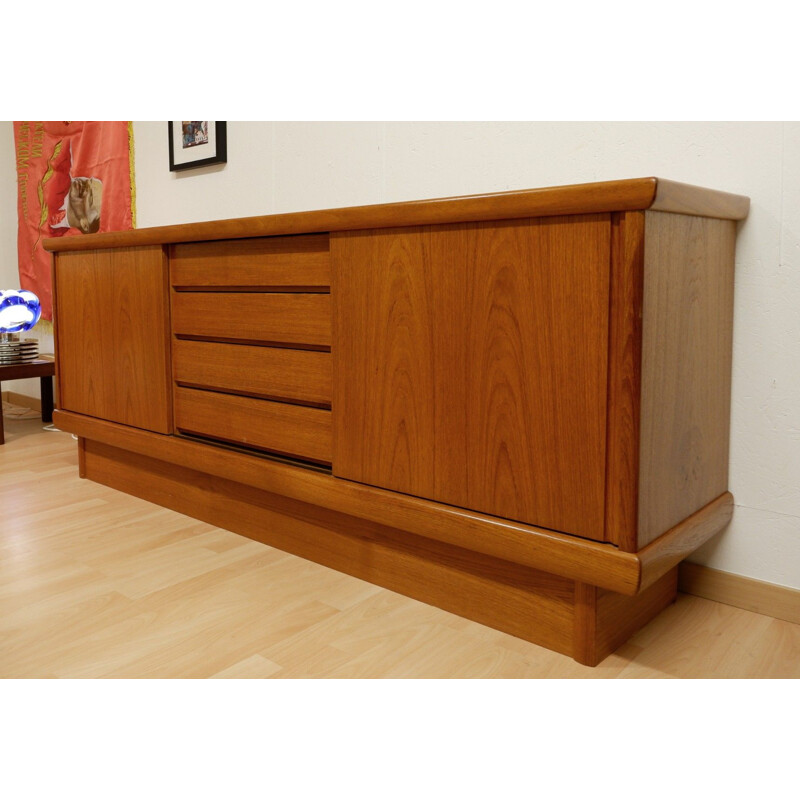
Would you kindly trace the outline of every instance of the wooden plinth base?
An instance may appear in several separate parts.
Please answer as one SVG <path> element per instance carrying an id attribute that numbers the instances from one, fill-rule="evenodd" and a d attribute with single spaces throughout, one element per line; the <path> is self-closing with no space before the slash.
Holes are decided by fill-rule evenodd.
<path id="1" fill-rule="evenodd" d="M 596 665 L 674 600 L 677 592 L 677 567 L 671 569 L 645 590 L 632 597 L 433 540 L 180 466 L 88 439 L 79 443 L 82 476 L 419 600 L 572 657 L 583 664 Z"/>

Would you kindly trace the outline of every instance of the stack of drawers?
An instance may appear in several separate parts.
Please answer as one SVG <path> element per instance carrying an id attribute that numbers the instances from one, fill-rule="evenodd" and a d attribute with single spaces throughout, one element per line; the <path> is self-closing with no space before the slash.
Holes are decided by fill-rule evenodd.
<path id="1" fill-rule="evenodd" d="M 329 235 L 308 235 L 177 244 L 170 246 L 170 263 L 173 345 L 174 415 L 176 432 L 209 438 L 323 465 L 331 464 L 331 325 Z"/>

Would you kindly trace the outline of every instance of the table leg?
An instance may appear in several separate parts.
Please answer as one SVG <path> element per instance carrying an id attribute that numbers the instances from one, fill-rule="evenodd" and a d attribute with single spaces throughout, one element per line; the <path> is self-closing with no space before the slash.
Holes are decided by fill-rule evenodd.
<path id="1" fill-rule="evenodd" d="M 4 429 L 3 422 L 2 399 L 2 388 L 0 383 L 0 445 L 4 444 Z"/>
<path id="2" fill-rule="evenodd" d="M 42 422 L 52 423 L 52 416 L 54 407 L 53 396 L 53 383 L 52 376 L 40 376 Z"/>

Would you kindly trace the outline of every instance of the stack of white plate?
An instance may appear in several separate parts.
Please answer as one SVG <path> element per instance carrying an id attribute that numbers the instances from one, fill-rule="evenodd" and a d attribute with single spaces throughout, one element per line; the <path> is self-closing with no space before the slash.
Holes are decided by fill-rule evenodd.
<path id="1" fill-rule="evenodd" d="M 0 366 L 11 364 L 28 363 L 34 361 L 38 356 L 38 340 L 34 339 L 23 339 L 25 340 L 8 341 L 4 340 L 0 342 Z"/>

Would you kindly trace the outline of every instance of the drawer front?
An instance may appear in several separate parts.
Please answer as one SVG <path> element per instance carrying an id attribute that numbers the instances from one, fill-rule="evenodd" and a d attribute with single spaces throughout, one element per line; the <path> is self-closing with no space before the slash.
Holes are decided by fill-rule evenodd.
<path id="1" fill-rule="evenodd" d="M 171 283 L 174 287 L 201 290 L 217 288 L 234 288 L 279 291 L 326 291 L 330 283 L 329 238 L 327 234 L 203 242 L 172 245 L 170 252 Z"/>
<path id="2" fill-rule="evenodd" d="M 331 412 L 327 410 L 207 391 L 175 387 L 175 425 L 179 432 L 199 435 L 322 464 L 330 464 L 332 447 Z"/>
<path id="3" fill-rule="evenodd" d="M 331 311 L 329 294 L 261 293 L 173 292 L 172 316 L 174 333 L 178 335 L 322 349 L 331 347 Z"/>
<path id="4" fill-rule="evenodd" d="M 310 405 L 331 407 L 331 356 L 329 352 L 231 344 L 177 339 L 173 344 L 173 372 L 175 383 L 239 394 L 255 395 L 268 399 L 303 403 Z"/>

